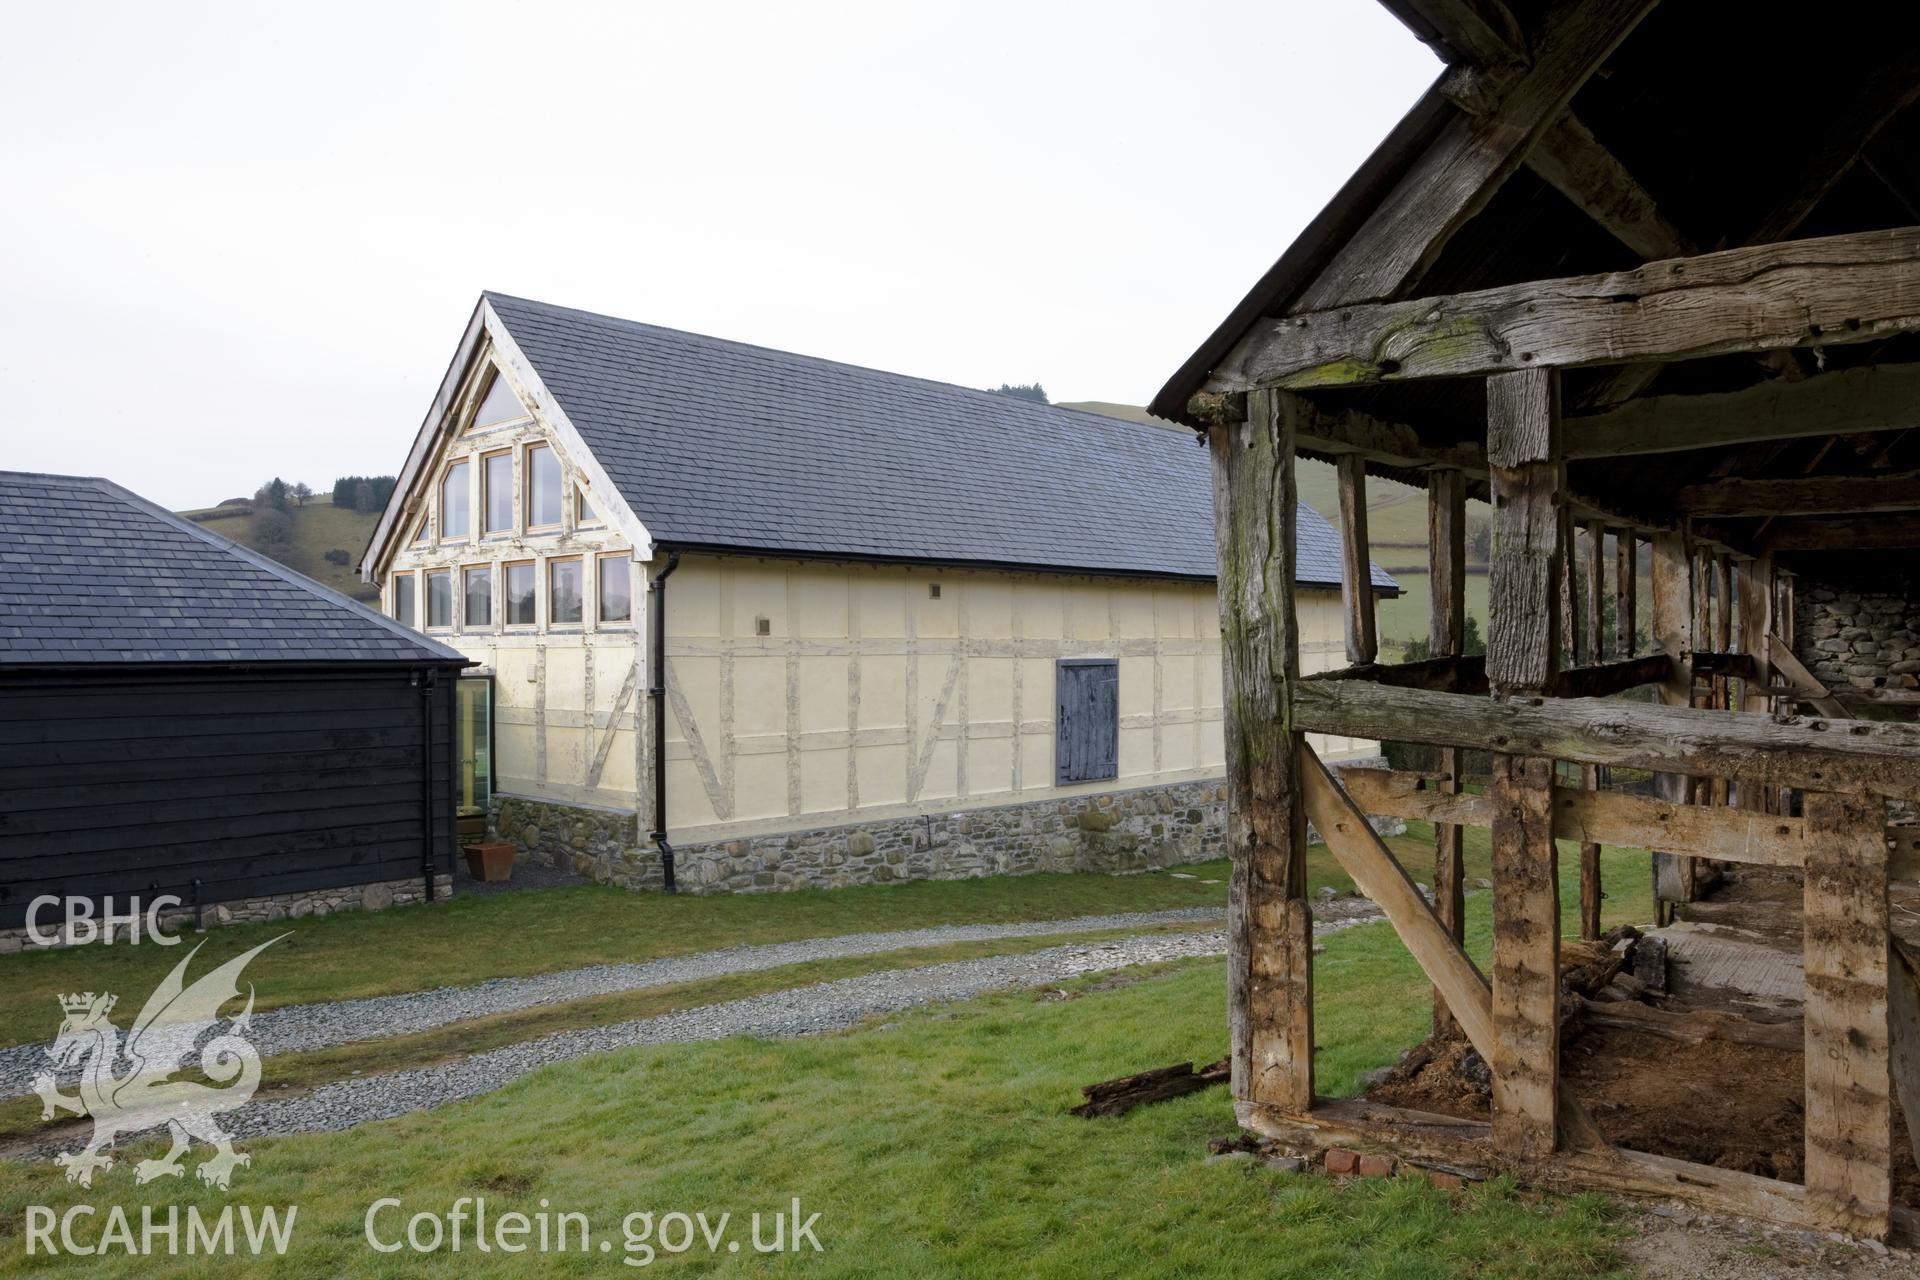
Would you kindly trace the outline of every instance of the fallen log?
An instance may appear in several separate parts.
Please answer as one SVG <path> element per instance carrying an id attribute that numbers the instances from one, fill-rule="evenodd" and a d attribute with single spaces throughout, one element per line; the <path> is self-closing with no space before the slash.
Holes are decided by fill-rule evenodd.
<path id="1" fill-rule="evenodd" d="M 1082 1087 L 1085 1102 L 1071 1109 L 1071 1114 L 1085 1118 L 1120 1115 L 1138 1106 L 1185 1095 L 1228 1080 L 1230 1073 L 1230 1058 L 1224 1058 L 1196 1072 L 1191 1062 L 1184 1062 Z"/>
<path id="2" fill-rule="evenodd" d="M 1734 1015 L 1708 1011 L 1670 1011 L 1628 1001 L 1601 1003 L 1581 998 L 1581 1020 L 1588 1026 L 1638 1031 L 1688 1043 L 1718 1040 L 1789 1051 L 1803 1050 L 1805 1033 L 1801 1020 L 1793 1019 L 1775 1023 L 1762 1023 Z"/>

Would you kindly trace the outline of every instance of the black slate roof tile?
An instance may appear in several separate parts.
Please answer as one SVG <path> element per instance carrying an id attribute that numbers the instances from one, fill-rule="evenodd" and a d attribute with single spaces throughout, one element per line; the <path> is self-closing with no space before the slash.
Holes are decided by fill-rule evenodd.
<path id="1" fill-rule="evenodd" d="M 174 515 L 103 479 L 0 471 L 0 590 L 0 665 L 91 662 L 462 661 L 453 650 L 261 555 Z"/>
<path id="2" fill-rule="evenodd" d="M 634 512 L 661 544 L 1199 577 L 1216 573 L 1209 458 L 1188 434 L 1000 395 L 489 293 L 484 296 Z M 1341 584 L 1340 535 L 1304 503 L 1297 509 L 1298 582 L 1332 587 Z M 1395 582 L 1374 565 L 1372 585 L 1393 591 Z"/>

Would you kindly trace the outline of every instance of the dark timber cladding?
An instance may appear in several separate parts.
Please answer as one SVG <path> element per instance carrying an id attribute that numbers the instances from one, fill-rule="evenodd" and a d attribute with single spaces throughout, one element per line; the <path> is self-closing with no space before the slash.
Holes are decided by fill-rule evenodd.
<path id="1" fill-rule="evenodd" d="M 1888 894 L 1920 877 L 1920 840 L 1888 823 L 1888 803 L 1920 800 L 1920 693 L 1902 688 L 1826 689 L 1793 652 L 1793 595 L 1857 571 L 1859 554 L 1920 545 L 1920 10 L 1888 12 L 1869 38 L 1775 0 L 1740 8 L 1617 1 L 1546 6 L 1498 0 L 1384 0 L 1449 66 L 1434 88 L 1160 393 L 1155 412 L 1211 431 L 1226 655 L 1234 899 L 1230 970 L 1237 1111 L 1245 1125 L 1298 1142 L 1360 1142 L 1420 1158 L 1506 1169 L 1545 1186 L 1610 1189 L 1885 1239 L 1917 1237 L 1920 1206 L 1896 1202 L 1891 1098 L 1920 1099 L 1920 1001 L 1910 937 Z M 1805 1138 L 1805 1186 L 1613 1147 L 1561 1078 L 1556 837 L 1581 844 L 1580 933 L 1601 932 L 1600 842 L 1647 850 L 1663 917 L 1711 890 L 1706 860 L 1776 867 L 1803 879 Z M 1302 891 L 1302 813 L 1387 916 L 1434 986 L 1436 1028 L 1463 1033 L 1492 1068 L 1490 1125 L 1313 1097 L 1310 923 Z M 1295 453 L 1338 461 L 1347 559 L 1365 563 L 1367 473 L 1428 485 L 1433 657 L 1402 666 L 1380 664 L 1370 601 L 1348 601 L 1348 670 L 1300 678 L 1273 511 L 1292 501 Z M 1492 829 L 1494 947 L 1490 983 L 1459 950 L 1459 831 L 1472 824 Z M 1494 503 L 1486 658 L 1461 654 L 1460 525 L 1466 496 Z M 1364 770 L 1334 781 L 1299 736 L 1309 731 L 1442 747 L 1439 776 Z M 1361 813 L 1434 821 L 1436 902 L 1430 910 Z M 1751 112 L 1784 92 L 1846 104 L 1819 118 Z M 1653 771 L 1657 799 L 1606 789 L 1611 767 Z M 1463 793 L 1459 775 L 1464 751 L 1492 753 L 1486 794 Z M 1692 72 L 1704 57 L 1727 70 L 1709 85 Z"/>
<path id="2" fill-rule="evenodd" d="M 454 680 L 467 661 L 456 652 L 103 480 L 0 473 L 0 555 L 10 570 L 0 589 L 0 928 L 19 928 L 33 899 L 43 895 L 116 900 L 172 895 L 191 906 L 447 873 L 454 848 L 453 735 Z"/>

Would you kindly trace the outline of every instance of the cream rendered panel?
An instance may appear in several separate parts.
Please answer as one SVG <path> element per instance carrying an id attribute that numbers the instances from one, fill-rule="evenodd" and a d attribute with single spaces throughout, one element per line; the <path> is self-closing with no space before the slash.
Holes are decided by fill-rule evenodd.
<path id="1" fill-rule="evenodd" d="M 690 841 L 967 807 L 1090 794 L 1157 783 L 1217 778 L 1225 764 L 1217 594 L 1211 583 L 687 554 L 668 588 L 668 807 L 673 838 Z M 1054 785 L 1055 661 L 1066 656 L 1116 657 L 1120 676 L 1120 777 L 1062 788 Z M 1304 589 L 1299 595 L 1303 666 L 1311 672 L 1344 661 L 1339 593 Z M 1373 752 L 1373 744 L 1315 736 L 1315 744 L 1330 760 Z"/>

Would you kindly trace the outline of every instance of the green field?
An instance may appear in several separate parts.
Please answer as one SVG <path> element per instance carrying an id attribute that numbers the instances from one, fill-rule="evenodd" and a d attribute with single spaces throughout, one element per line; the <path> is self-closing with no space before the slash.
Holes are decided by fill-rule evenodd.
<path id="1" fill-rule="evenodd" d="M 360 580 L 356 565 L 372 534 L 378 515 L 332 506 L 324 493 L 302 506 L 291 507 L 288 514 L 292 522 L 292 540 L 285 546 L 272 548 L 261 545 L 257 528 L 259 517 L 252 504 L 178 512 L 208 530 L 265 554 L 293 569 L 353 598 L 370 602 L 378 599 L 377 588 Z M 346 565 L 331 564 L 324 557 L 330 549 L 346 550 L 349 558 Z"/>

